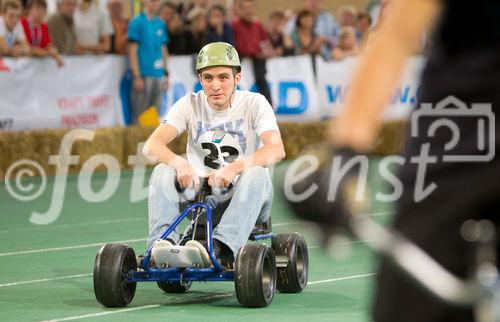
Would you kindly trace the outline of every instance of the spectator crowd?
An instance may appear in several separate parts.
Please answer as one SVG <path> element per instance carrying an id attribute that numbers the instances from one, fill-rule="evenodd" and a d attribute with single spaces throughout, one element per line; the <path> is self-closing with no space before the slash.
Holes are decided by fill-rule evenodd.
<path id="1" fill-rule="evenodd" d="M 358 54 L 369 42 L 369 34 L 376 30 L 373 26 L 378 13 L 390 0 L 370 1 L 370 12 L 361 11 L 351 6 L 342 6 L 335 14 L 324 9 L 323 0 L 304 0 L 301 8 L 271 11 L 266 21 L 260 21 L 257 17 L 258 0 L 237 0 L 227 1 L 228 7 L 221 5 L 219 1 L 203 0 L 182 1 L 174 0 L 142 0 L 140 7 L 135 14 L 126 14 L 125 7 L 134 9 L 134 0 L 106 0 L 106 10 L 100 10 L 95 0 L 57 0 L 57 10 L 48 16 L 46 0 L 0 0 L 1 7 L 0 24 L 0 57 L 52 57 L 60 68 L 64 66 L 64 55 L 92 55 L 113 54 L 128 56 L 133 80 L 131 99 L 132 105 L 148 106 L 157 104 L 160 91 L 168 86 L 168 71 L 166 67 L 169 55 L 195 55 L 207 43 L 223 41 L 234 45 L 242 58 L 251 59 L 258 90 L 271 102 L 271 96 L 265 79 L 267 58 L 295 55 L 321 56 L 326 60 L 341 60 Z M 132 108 L 134 121 L 145 108 Z"/>

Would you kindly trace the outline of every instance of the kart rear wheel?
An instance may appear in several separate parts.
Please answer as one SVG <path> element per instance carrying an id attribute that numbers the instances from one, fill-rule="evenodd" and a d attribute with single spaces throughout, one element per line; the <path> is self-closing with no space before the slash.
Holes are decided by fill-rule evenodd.
<path id="1" fill-rule="evenodd" d="M 235 288 L 238 301 L 245 307 L 265 307 L 271 303 L 275 293 L 276 287 L 276 266 L 274 252 L 271 247 L 261 244 L 248 244 L 241 249 L 237 257 L 235 264 Z"/>
<path id="2" fill-rule="evenodd" d="M 189 290 L 192 284 L 192 282 L 191 281 L 187 282 L 166 282 L 161 281 L 157 282 L 158 287 L 167 293 L 184 293 L 188 290 Z"/>
<path id="3" fill-rule="evenodd" d="M 295 233 L 290 233 L 286 234 L 279 234 L 272 238 L 272 247 L 276 255 L 278 264 L 277 273 L 277 289 L 283 293 L 299 293 L 306 287 L 308 279 L 308 251 L 306 241 L 302 235 Z M 280 259 L 288 258 L 288 262 L 285 267 L 280 265 Z"/>
<path id="4" fill-rule="evenodd" d="M 135 254 L 132 248 L 127 245 L 111 243 L 102 246 L 98 252 L 95 259 L 93 278 L 94 290 L 97 301 L 107 307 L 125 307 L 131 302 L 135 294 L 136 286 L 137 282 L 127 282 L 126 275 L 129 271 L 137 271 L 137 264 Z"/>

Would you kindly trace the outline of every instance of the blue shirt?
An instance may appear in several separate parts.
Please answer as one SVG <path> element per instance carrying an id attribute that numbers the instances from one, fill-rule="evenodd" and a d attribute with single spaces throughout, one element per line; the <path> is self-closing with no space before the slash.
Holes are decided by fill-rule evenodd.
<path id="1" fill-rule="evenodd" d="M 167 27 L 165 24 L 160 18 L 156 16 L 151 19 L 148 19 L 144 12 L 142 12 L 131 20 L 128 27 L 128 40 L 137 43 L 138 47 L 138 59 L 141 75 L 144 77 L 162 77 L 164 74 L 164 63 L 161 46 L 167 45 L 168 41 Z"/>

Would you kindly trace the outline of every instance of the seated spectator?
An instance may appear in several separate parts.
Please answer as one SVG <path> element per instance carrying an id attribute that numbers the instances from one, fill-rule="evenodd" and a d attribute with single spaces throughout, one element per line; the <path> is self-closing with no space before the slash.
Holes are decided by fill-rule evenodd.
<path id="1" fill-rule="evenodd" d="M 3 56 L 20 57 L 29 55 L 29 47 L 24 34 L 23 28 L 19 21 L 22 11 L 22 7 L 19 1 L 15 0 L 3 0 L 2 5 L 2 14 L 0 17 L 0 55 Z"/>
<path id="2" fill-rule="evenodd" d="M 359 43 L 360 42 L 364 42 L 370 30 L 371 26 L 371 22 L 372 20 L 370 15 L 366 12 L 360 12 L 358 15 L 357 23 L 356 28 L 356 37 Z"/>
<path id="3" fill-rule="evenodd" d="M 331 59 L 331 51 L 338 39 L 339 29 L 340 29 L 335 19 L 332 14 L 323 8 L 323 0 L 304 0 L 304 7 L 312 11 L 314 18 L 314 31 L 322 44 L 321 49 L 321 54 L 325 60 Z M 292 16 L 287 23 L 287 31 L 290 35 L 296 28 L 296 16 Z"/>
<path id="4" fill-rule="evenodd" d="M 93 0 L 81 0 L 80 4 L 77 8 L 74 15 L 75 27 L 77 42 L 75 52 L 78 54 L 83 54 L 87 53 L 94 54 L 104 54 L 109 52 L 111 47 L 111 36 L 113 33 L 113 28 L 109 16 L 100 10 L 93 4 Z"/>
<path id="5" fill-rule="evenodd" d="M 314 17 L 313 12 L 306 8 L 302 8 L 304 9 L 299 10 L 296 16 L 296 27 L 290 35 L 291 41 L 293 48 L 293 53 L 297 55 L 301 55 L 308 54 L 313 55 L 320 54 L 323 39 L 317 36 L 314 30 Z"/>
<path id="6" fill-rule="evenodd" d="M 286 26 L 287 20 L 285 12 L 277 10 L 270 13 L 268 22 L 267 31 L 272 48 L 273 56 L 286 56 L 295 54 L 292 41 L 290 37 L 286 33 Z"/>
<path id="7" fill-rule="evenodd" d="M 359 50 L 356 38 L 356 33 L 354 27 L 343 27 L 340 32 L 339 41 L 338 45 L 332 50 L 332 59 L 339 61 L 351 56 L 359 54 Z"/>
<path id="8" fill-rule="evenodd" d="M 57 0 L 57 12 L 50 16 L 47 22 L 49 33 L 52 43 L 59 53 L 67 55 L 75 54 L 76 36 L 73 17 L 76 6 L 76 0 Z"/>
<path id="9" fill-rule="evenodd" d="M 29 0 L 27 5 L 28 11 L 28 16 L 21 19 L 21 23 L 23 27 L 26 39 L 30 46 L 30 51 L 33 56 L 38 57 L 45 57 L 49 56 L 55 59 L 58 67 L 61 67 L 65 64 L 62 58 L 58 53 L 56 48 L 52 46 L 50 37 L 47 26 L 43 21 L 47 11 L 47 4 L 45 0 Z"/>
<path id="10" fill-rule="evenodd" d="M 123 12 L 123 0 L 108 0 L 107 6 L 109 14 L 113 28 L 113 33 L 111 36 L 111 40 L 110 53 L 122 55 L 127 55 L 127 47 L 128 37 L 127 33 L 128 27 L 128 19 L 125 18 Z"/>
<path id="11" fill-rule="evenodd" d="M 352 6 L 348 5 L 344 5 L 339 9 L 338 14 L 340 28 L 345 27 L 351 27 L 355 28 L 357 23 L 357 20 L 358 12 L 356 8 Z"/>
<path id="12" fill-rule="evenodd" d="M 200 51 L 203 46 L 207 44 L 207 30 L 206 11 L 202 9 L 198 8 L 193 8 L 189 13 L 187 17 L 190 22 L 190 27 L 186 35 L 187 39 L 188 47 L 189 54 L 196 54 Z"/>
<path id="13" fill-rule="evenodd" d="M 208 43 L 217 42 L 225 42 L 230 44 L 234 46 L 234 34 L 232 28 L 226 20 L 226 12 L 223 6 L 215 4 L 211 6 L 208 10 L 207 15 L 208 28 L 207 39 Z"/>

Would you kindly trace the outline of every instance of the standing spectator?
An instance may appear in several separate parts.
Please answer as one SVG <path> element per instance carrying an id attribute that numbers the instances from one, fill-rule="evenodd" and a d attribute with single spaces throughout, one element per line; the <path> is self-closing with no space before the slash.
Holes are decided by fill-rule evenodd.
<path id="1" fill-rule="evenodd" d="M 21 19 L 21 23 L 23 27 L 27 42 L 30 44 L 30 51 L 33 56 L 38 57 L 44 57 L 49 56 L 56 60 L 58 67 L 62 67 L 64 63 L 56 48 L 52 46 L 50 37 L 47 26 L 43 21 L 47 11 L 47 4 L 45 0 L 29 0 L 27 6 L 28 16 Z"/>
<path id="2" fill-rule="evenodd" d="M 270 91 L 265 77 L 266 73 L 266 59 L 272 55 L 271 47 L 268 36 L 261 23 L 256 17 L 255 0 L 239 0 L 239 17 L 234 20 L 232 25 L 235 35 L 235 45 L 241 57 L 251 58 L 253 65 L 253 69 L 257 87 L 260 93 L 265 96 L 272 106 L 272 101 Z"/>
<path id="3" fill-rule="evenodd" d="M 359 48 L 357 42 L 355 29 L 349 26 L 347 27 L 343 27 L 340 32 L 339 41 L 338 45 L 332 50 L 332 59 L 339 61 L 350 56 L 357 55 L 359 52 Z"/>
<path id="4" fill-rule="evenodd" d="M 26 40 L 22 25 L 19 22 L 22 11 L 22 5 L 16 0 L 4 0 L 2 4 L 2 16 L 0 16 L 0 55 L 16 57 L 25 56 L 29 55 L 29 47 Z"/>
<path id="5" fill-rule="evenodd" d="M 123 0 L 108 0 L 107 6 L 112 25 L 114 31 L 111 36 L 111 40 L 110 53 L 122 55 L 126 55 L 127 51 L 127 39 L 128 19 L 124 18 L 123 11 Z"/>
<path id="6" fill-rule="evenodd" d="M 153 105 L 159 110 L 161 102 L 161 92 L 168 88 L 168 72 L 167 68 L 168 50 L 167 48 L 168 40 L 167 28 L 164 22 L 156 15 L 159 5 L 159 0 L 143 0 L 144 10 L 130 21 L 128 29 L 129 53 L 129 57 L 133 78 L 133 88 L 131 96 L 133 122 L 136 123 L 140 114 L 148 108 Z"/>
<path id="7" fill-rule="evenodd" d="M 326 40 L 317 36 L 314 31 L 314 15 L 312 11 L 307 8 L 302 8 L 304 9 L 299 10 L 296 16 L 295 25 L 296 23 L 296 28 L 290 35 L 291 41 L 293 45 L 293 50 L 294 54 L 299 55 L 309 54 L 312 55 L 320 54 L 321 50 L 322 41 Z"/>
<path id="8" fill-rule="evenodd" d="M 48 19 L 47 24 L 52 42 L 54 46 L 61 54 L 70 55 L 74 54 L 76 42 L 76 36 L 73 17 L 76 6 L 76 0 L 57 0 L 57 12 L 55 13 Z"/>
<path id="9" fill-rule="evenodd" d="M 199 8 L 193 8 L 189 13 L 187 19 L 191 21 L 190 28 L 186 36 L 188 44 L 188 54 L 197 54 L 201 49 L 201 48 L 207 44 L 207 29 L 206 10 Z"/>
<path id="10" fill-rule="evenodd" d="M 226 20 L 226 12 L 223 6 L 215 4 L 210 7 L 207 13 L 208 28 L 207 39 L 207 43 L 218 42 L 225 42 L 230 44 L 234 46 L 234 34 L 232 28 Z"/>
<path id="11" fill-rule="evenodd" d="M 113 28 L 109 16 L 100 10 L 93 4 L 93 0 L 81 0 L 80 4 L 76 9 L 74 17 L 75 23 L 75 29 L 77 38 L 76 53 L 104 54 L 109 52 L 111 47 L 111 36 L 113 33 Z"/>
<path id="12" fill-rule="evenodd" d="M 320 38 L 322 43 L 321 50 L 321 55 L 325 60 L 329 60 L 331 56 L 331 51 L 336 43 L 340 29 L 333 15 L 327 11 L 323 9 L 323 5 L 322 0 L 304 0 L 305 4 L 304 7 L 312 11 L 314 16 L 314 33 Z M 296 26 L 296 16 L 290 18 L 287 27 L 287 31 L 290 35 Z"/>

